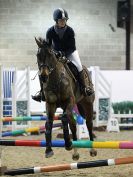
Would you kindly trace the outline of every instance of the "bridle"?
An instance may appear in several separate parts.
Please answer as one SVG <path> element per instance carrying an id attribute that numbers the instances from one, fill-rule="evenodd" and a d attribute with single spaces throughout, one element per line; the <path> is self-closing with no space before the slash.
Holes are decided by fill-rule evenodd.
<path id="1" fill-rule="evenodd" d="M 56 63 L 54 67 L 50 67 L 49 65 L 45 64 L 43 64 L 39 65 L 39 71 L 41 71 L 41 69 L 47 68 L 49 72 L 49 76 L 50 75 L 52 74 L 55 69 L 56 71 L 57 66 L 60 61 L 61 60 L 57 59 L 56 54 L 57 56 L 57 52 L 52 49 L 49 50 L 49 51 L 51 55 L 55 55 L 52 57 L 55 57 L 56 61 Z"/>

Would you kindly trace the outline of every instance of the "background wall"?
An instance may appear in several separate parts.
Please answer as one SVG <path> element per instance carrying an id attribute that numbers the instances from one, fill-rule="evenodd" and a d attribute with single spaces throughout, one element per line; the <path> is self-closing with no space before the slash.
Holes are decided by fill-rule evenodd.
<path id="1" fill-rule="evenodd" d="M 49 27 L 54 24 L 52 17 L 53 10 L 59 7 L 65 8 L 68 12 L 70 18 L 67 24 L 74 28 L 76 35 L 77 48 L 79 51 L 82 63 L 88 67 L 98 65 L 102 69 L 125 69 L 125 30 L 116 27 L 117 22 L 116 18 L 117 10 L 117 0 L 50 0 L 0 0 L 0 63 L 6 66 L 15 66 L 23 68 L 28 65 L 33 69 L 37 69 L 36 60 L 36 56 L 37 48 L 36 44 L 34 40 L 34 36 L 40 36 L 45 37 L 45 34 L 48 28 Z M 131 35 L 131 67 L 133 70 L 133 32 Z M 115 29 L 114 33 L 109 26 L 111 23 Z M 132 27 L 133 25 L 133 19 L 132 21 Z"/>

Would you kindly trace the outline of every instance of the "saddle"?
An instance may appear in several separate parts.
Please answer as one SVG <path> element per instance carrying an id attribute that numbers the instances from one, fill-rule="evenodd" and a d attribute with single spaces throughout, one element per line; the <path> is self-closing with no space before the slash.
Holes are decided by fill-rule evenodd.
<path id="1" fill-rule="evenodd" d="M 67 64 L 66 62 L 66 64 L 72 73 L 74 75 L 71 77 L 74 77 L 75 81 L 78 81 L 78 77 L 79 73 L 77 68 L 73 63 L 69 61 Z M 66 69 L 67 71 L 67 66 Z"/>
<path id="2" fill-rule="evenodd" d="M 77 82 L 79 86 L 79 72 L 77 68 L 73 63 L 69 61 L 69 62 L 65 64 L 69 67 L 66 67 L 66 70 L 69 72 L 67 68 L 69 68 L 70 72 L 71 70 L 72 75 L 71 76 L 75 81 L 76 82 Z M 86 86 L 90 88 L 92 90 L 94 90 L 92 81 L 91 76 L 91 74 L 85 66 L 83 64 L 84 77 L 84 81 Z"/>
<path id="3" fill-rule="evenodd" d="M 64 56 L 62 56 L 58 58 L 60 62 L 62 62 L 63 63 L 65 68 L 66 68 L 66 70 L 70 76 L 75 82 L 80 89 L 81 91 L 82 92 L 84 88 L 85 87 L 89 89 L 91 94 L 94 92 L 92 81 L 90 74 L 90 73 L 86 67 L 84 65 L 83 68 L 82 74 L 81 76 L 81 71 L 80 74 L 76 66 Z M 87 96 L 89 94 L 85 93 L 83 93 Z M 81 78 L 82 77 L 82 80 Z"/>

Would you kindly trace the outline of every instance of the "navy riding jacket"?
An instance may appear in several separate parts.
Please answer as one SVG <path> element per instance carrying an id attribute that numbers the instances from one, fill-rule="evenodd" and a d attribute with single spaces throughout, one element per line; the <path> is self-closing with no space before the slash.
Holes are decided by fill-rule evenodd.
<path id="1" fill-rule="evenodd" d="M 60 39 L 58 34 L 55 31 L 54 26 L 50 27 L 52 28 L 49 28 L 46 34 L 46 39 L 48 43 L 52 46 L 54 50 L 63 52 L 65 55 L 67 57 L 76 50 L 75 41 L 75 35 L 74 31 L 71 27 L 67 26 L 67 27 L 62 38 Z"/>

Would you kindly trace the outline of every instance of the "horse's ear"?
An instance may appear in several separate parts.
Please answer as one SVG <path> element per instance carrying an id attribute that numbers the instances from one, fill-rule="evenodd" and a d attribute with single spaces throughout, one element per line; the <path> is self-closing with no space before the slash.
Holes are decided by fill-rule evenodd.
<path id="1" fill-rule="evenodd" d="M 38 46 L 38 47 L 42 47 L 43 43 L 35 37 L 35 40 Z"/>

